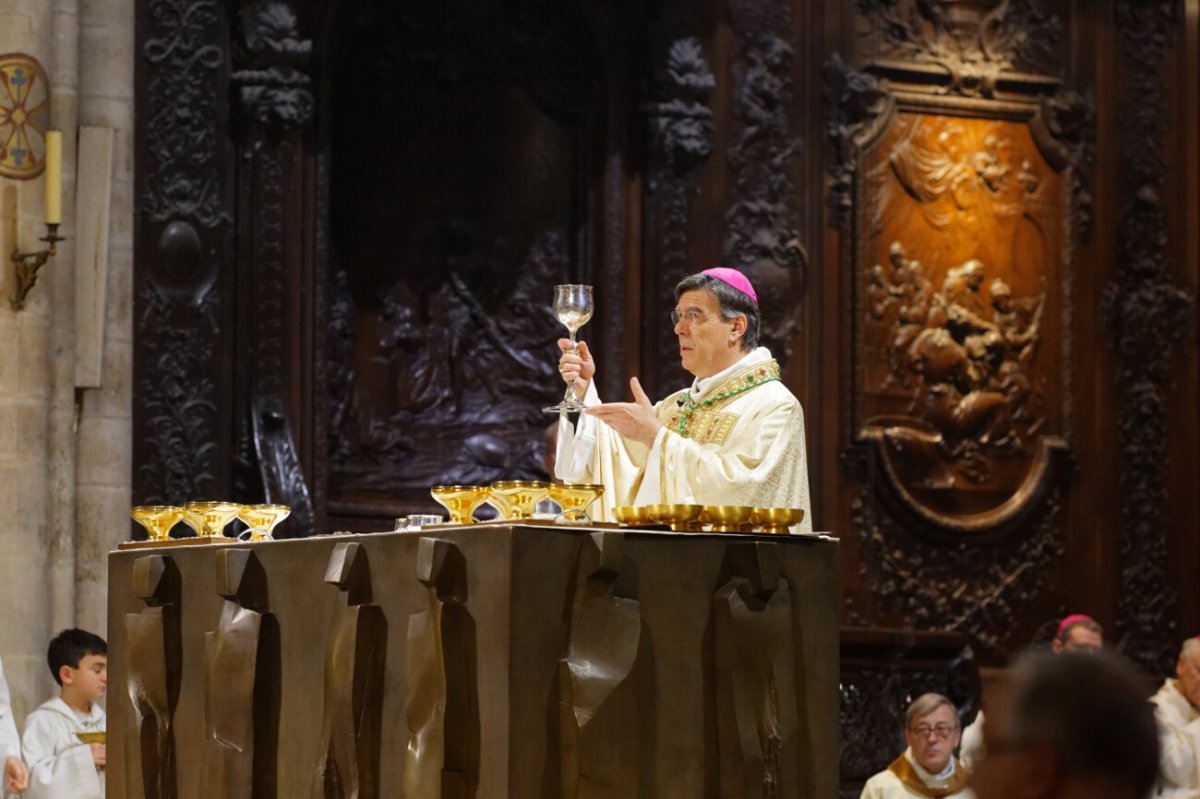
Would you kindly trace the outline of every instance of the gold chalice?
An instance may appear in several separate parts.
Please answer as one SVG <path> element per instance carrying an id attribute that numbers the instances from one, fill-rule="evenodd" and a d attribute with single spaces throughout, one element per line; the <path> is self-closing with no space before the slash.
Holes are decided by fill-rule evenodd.
<path id="1" fill-rule="evenodd" d="M 192 530 L 195 537 L 204 537 L 204 517 L 202 513 L 190 506 L 197 503 L 188 503 L 180 508 L 180 519 Z"/>
<path id="2" fill-rule="evenodd" d="M 686 531 L 695 528 L 704 509 L 703 505 L 689 504 L 655 504 L 646 507 L 649 515 L 656 521 L 668 524 L 675 531 Z"/>
<path id="3" fill-rule="evenodd" d="M 168 540 L 170 531 L 173 527 L 182 517 L 182 509 L 176 506 L 153 505 L 149 506 L 133 506 L 130 511 L 131 517 L 147 531 L 148 539 L 152 541 L 163 541 Z"/>
<path id="4" fill-rule="evenodd" d="M 748 532 L 750 528 L 750 520 L 754 509 L 746 506 L 705 506 L 702 519 L 711 524 L 713 532 Z"/>
<path id="5" fill-rule="evenodd" d="M 430 488 L 431 496 L 448 511 L 450 515 L 451 523 L 465 525 L 474 523 L 473 515 L 475 510 L 489 498 L 489 488 L 484 486 L 450 485 L 437 485 Z"/>
<path id="6" fill-rule="evenodd" d="M 604 486 L 597 484 L 564 484 L 562 485 L 550 485 L 548 489 L 549 499 L 559 505 L 562 511 L 558 519 L 567 522 L 587 523 L 591 520 L 585 509 L 604 493 Z"/>
<path id="7" fill-rule="evenodd" d="M 534 509 L 538 503 L 547 496 L 549 484 L 545 482 L 533 481 L 497 481 L 489 485 L 489 498 L 501 513 L 504 519 L 527 519 L 532 517 Z M 500 503 L 495 502 L 495 498 L 502 498 Z"/>
<path id="8" fill-rule="evenodd" d="M 291 511 L 290 506 L 277 504 L 252 504 L 239 506 L 237 516 L 248 527 L 249 541 L 273 540 L 273 531 L 275 527 L 289 516 Z"/>
<path id="9" fill-rule="evenodd" d="M 632 525 L 641 525 L 651 523 L 653 520 L 648 511 L 648 506 L 618 506 L 613 509 L 614 518 L 621 524 Z"/>
<path id="10" fill-rule="evenodd" d="M 762 533 L 773 534 L 787 534 L 791 526 L 803 520 L 805 513 L 804 509 L 790 508 L 754 508 L 751 518 L 752 524 L 760 526 Z"/>
<path id="11" fill-rule="evenodd" d="M 197 531 L 197 536 L 212 539 L 224 538 L 224 528 L 238 515 L 240 506 L 229 502 L 221 502 L 205 501 L 203 502 L 190 502 L 184 505 L 184 510 L 189 512 L 195 516 L 185 515 L 184 520 Z M 202 527 L 196 529 L 193 523 L 198 515 Z"/>

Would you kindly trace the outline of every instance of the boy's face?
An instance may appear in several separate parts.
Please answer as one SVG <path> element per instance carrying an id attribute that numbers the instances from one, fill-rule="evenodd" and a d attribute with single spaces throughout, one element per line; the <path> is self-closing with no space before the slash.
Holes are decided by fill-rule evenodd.
<path id="1" fill-rule="evenodd" d="M 89 654 L 80 659 L 78 667 L 73 668 L 68 665 L 63 666 L 60 673 L 64 690 L 69 689 L 76 697 L 90 701 L 97 701 L 105 696 L 107 684 L 107 659 L 106 655 Z"/>

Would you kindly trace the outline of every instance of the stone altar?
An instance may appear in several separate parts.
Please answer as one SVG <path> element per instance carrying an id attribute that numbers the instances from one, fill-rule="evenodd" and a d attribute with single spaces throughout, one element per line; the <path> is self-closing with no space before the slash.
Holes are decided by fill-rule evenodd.
<path id="1" fill-rule="evenodd" d="M 247 797 L 765 797 L 833 798 L 837 793 L 838 655 L 837 543 L 827 538 L 675 533 L 652 530 L 495 523 L 408 532 L 116 551 L 110 557 L 109 799 Z M 151 600 L 168 610 L 172 623 L 153 635 L 136 636 Z M 147 704 L 146 674 L 170 674 L 170 700 Z M 170 593 L 159 596 L 146 587 L 146 573 L 170 575 Z"/>

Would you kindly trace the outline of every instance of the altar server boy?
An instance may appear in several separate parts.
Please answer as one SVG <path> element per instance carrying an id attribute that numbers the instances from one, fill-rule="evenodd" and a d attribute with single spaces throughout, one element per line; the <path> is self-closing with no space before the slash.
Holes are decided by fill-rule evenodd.
<path id="1" fill-rule="evenodd" d="M 78 629 L 70 629 L 62 632 L 50 642 L 47 660 L 52 673 L 61 687 L 60 695 L 43 703 L 27 717 L 21 744 L 31 773 L 24 799 L 99 799 L 104 796 L 104 769 L 106 761 L 106 747 L 103 741 L 105 714 L 98 702 L 106 694 L 107 674 L 106 642 L 97 635 Z"/>

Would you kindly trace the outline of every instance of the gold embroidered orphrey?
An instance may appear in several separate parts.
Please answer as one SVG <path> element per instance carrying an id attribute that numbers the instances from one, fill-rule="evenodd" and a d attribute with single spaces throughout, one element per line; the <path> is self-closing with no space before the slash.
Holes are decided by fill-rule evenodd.
<path id="1" fill-rule="evenodd" d="M 753 365 L 739 372 L 711 391 L 700 402 L 691 402 L 686 389 L 668 398 L 659 408 L 669 411 L 664 417 L 660 410 L 660 420 L 668 429 L 700 444 L 723 444 L 740 415 L 721 411 L 726 406 L 743 394 L 763 384 L 780 380 L 780 367 L 774 359 L 766 362 Z M 680 399 L 685 403 L 683 407 L 679 406 Z"/>

